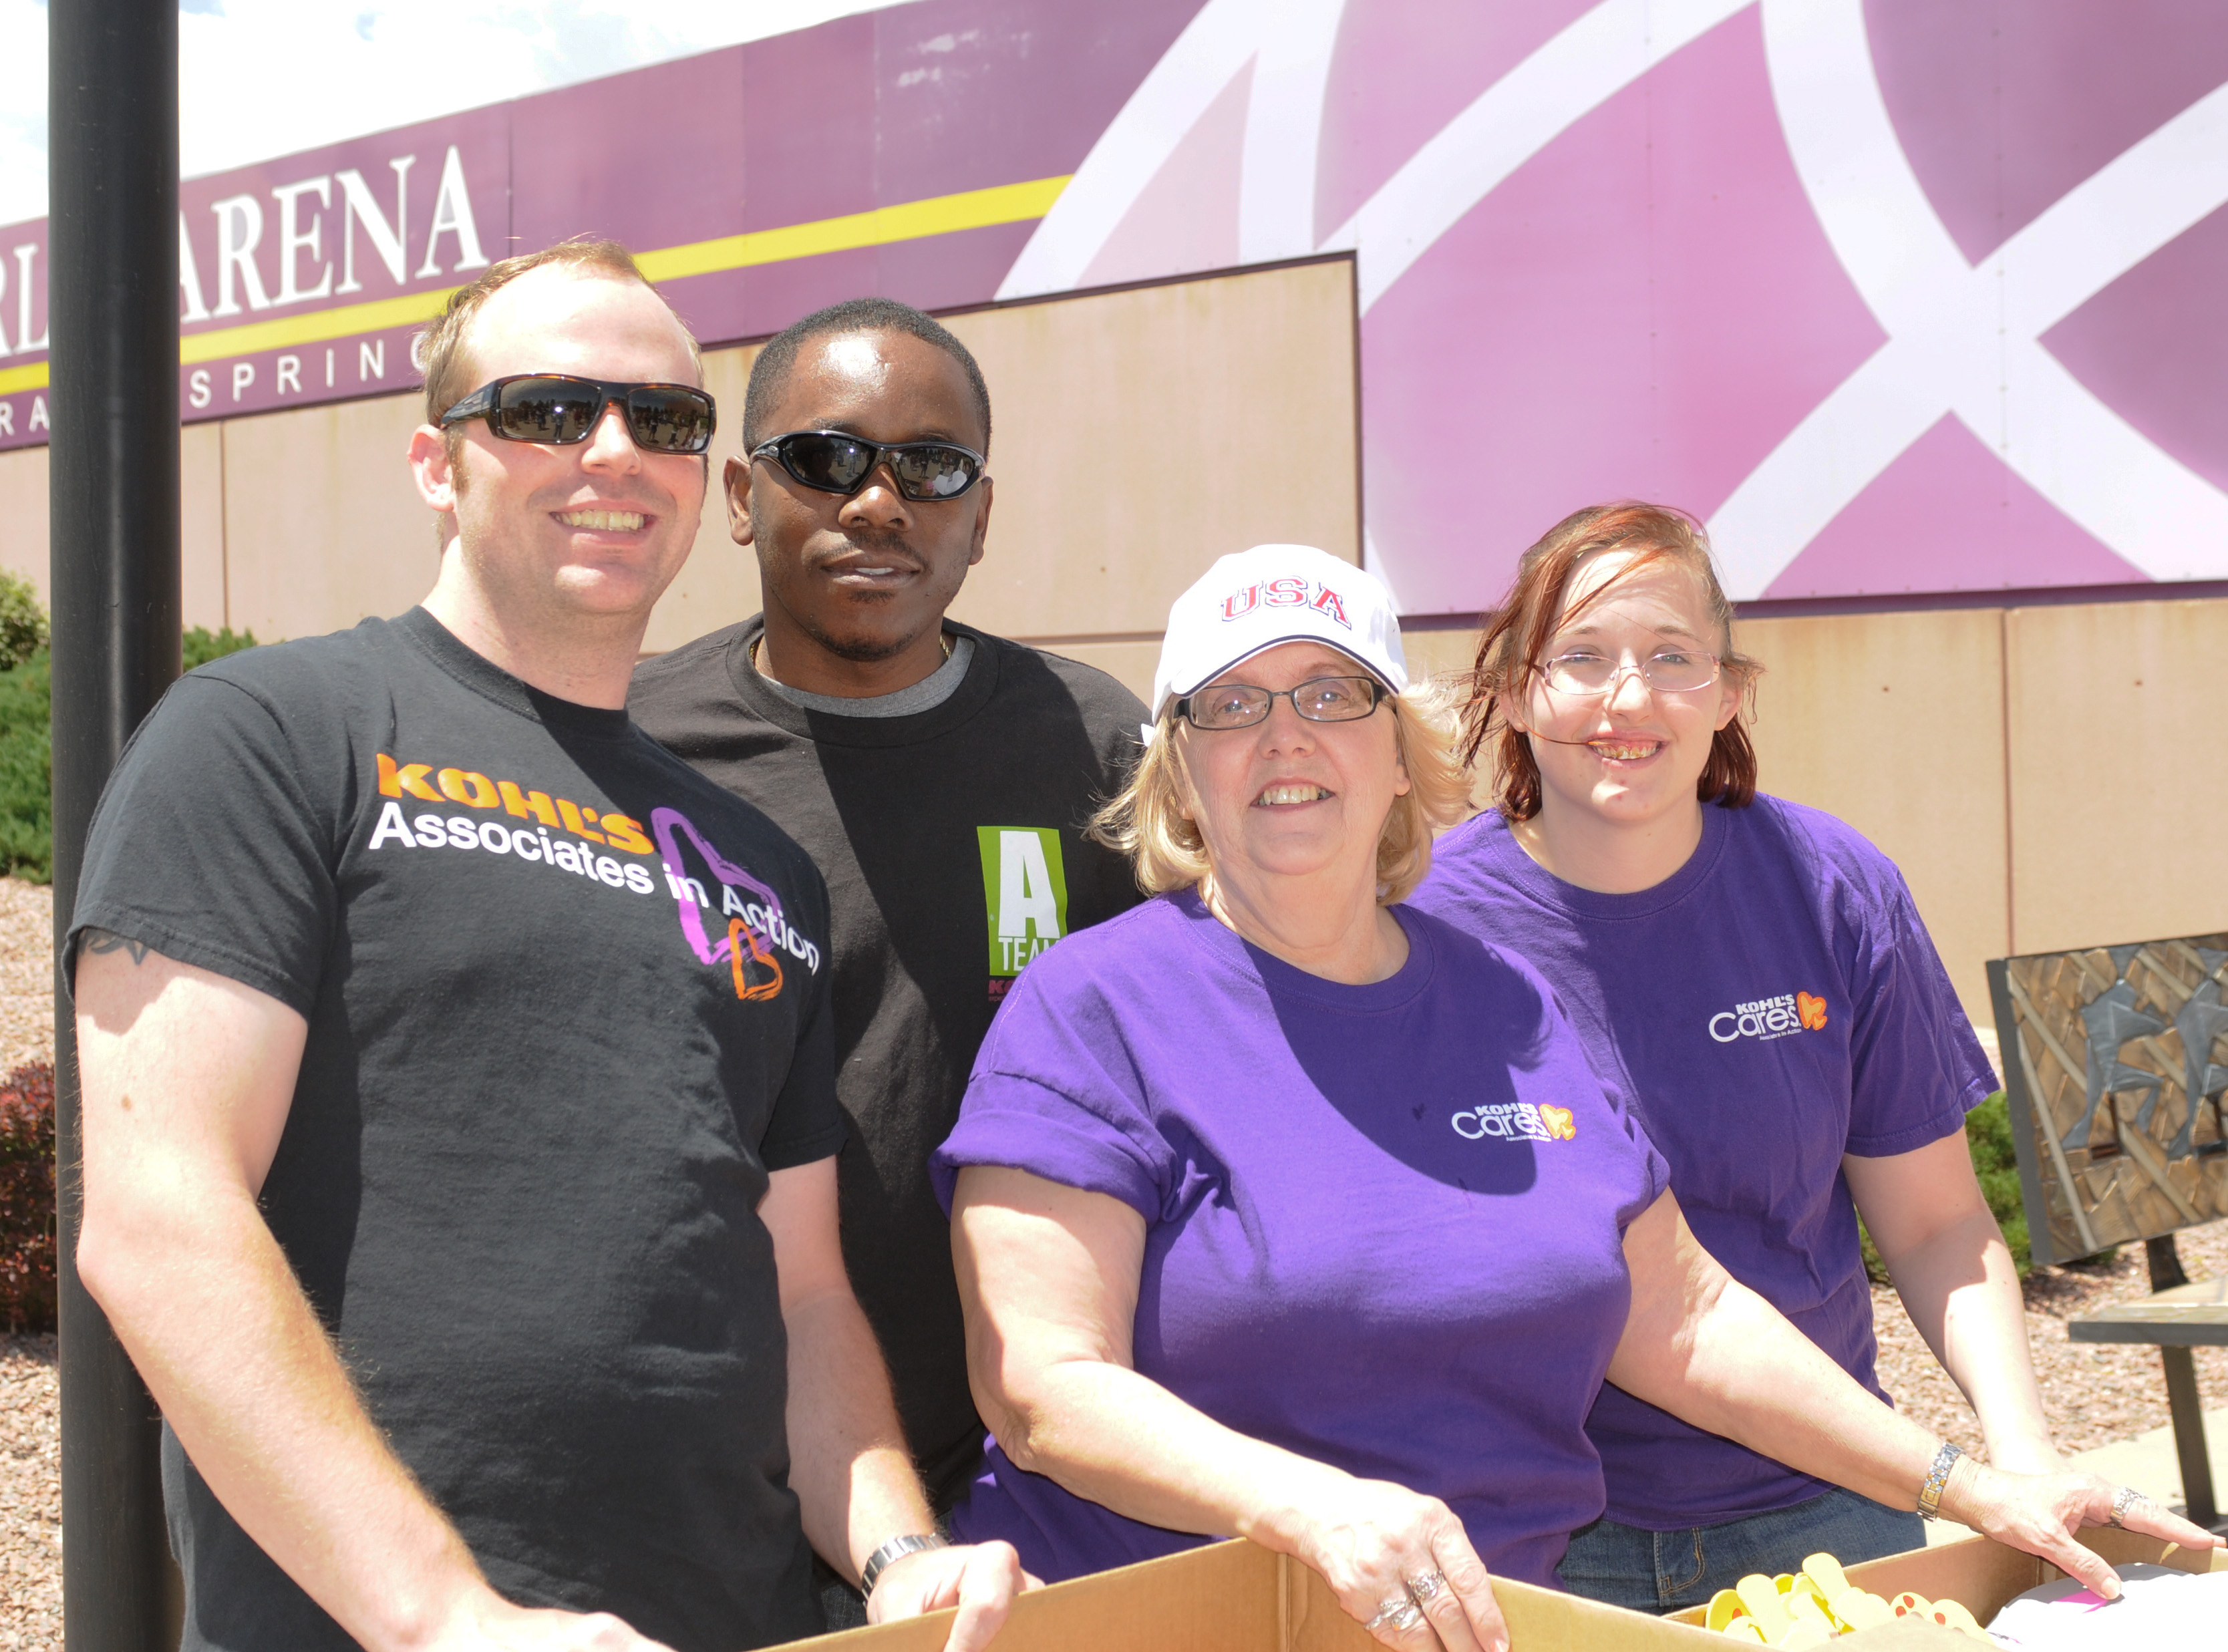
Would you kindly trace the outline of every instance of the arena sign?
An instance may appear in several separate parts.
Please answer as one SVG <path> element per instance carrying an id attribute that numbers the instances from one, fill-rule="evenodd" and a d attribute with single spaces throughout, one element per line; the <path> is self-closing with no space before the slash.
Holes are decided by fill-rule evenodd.
<path id="1" fill-rule="evenodd" d="M 1361 359 L 1367 555 L 1411 614 L 1476 611 L 1504 587 L 1517 549 L 1576 504 L 1629 495 L 1678 502 L 1709 522 L 1737 598 L 1809 598 L 2228 578 L 2228 10 L 2186 0 L 924 0 L 189 184 L 182 192 L 180 383 L 188 418 L 212 418 L 407 386 L 411 334 L 483 259 L 586 230 L 633 245 L 708 343 L 762 336 L 820 303 L 870 290 L 945 309 L 1330 253 L 1354 259 Z M 0 234 L 0 447 L 46 440 L 43 224 Z M 643 113 L 662 109 L 687 109 L 682 133 Z"/>

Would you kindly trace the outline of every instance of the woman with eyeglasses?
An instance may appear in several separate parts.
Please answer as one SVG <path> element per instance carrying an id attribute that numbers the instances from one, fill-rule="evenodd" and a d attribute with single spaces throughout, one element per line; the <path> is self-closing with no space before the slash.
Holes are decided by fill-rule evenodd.
<path id="1" fill-rule="evenodd" d="M 1631 503 L 1577 512 L 1531 548 L 1482 640 L 1464 722 L 1466 757 L 1490 759 L 1495 805 L 1441 841 L 1415 905 L 1525 956 L 1547 977 L 1599 1072 L 1670 1162 L 1670 1185 L 1698 1240 L 1738 1279 L 1777 1307 L 1854 1381 L 1878 1395 L 1871 1303 L 1856 1221 L 1860 1212 L 1916 1324 L 1975 1406 L 1991 1463 L 2028 1474 L 2058 1466 L 2032 1370 L 2014 1265 L 1975 1178 L 1962 1124 L 1995 1083 L 1900 874 L 1859 833 L 1821 812 L 1760 795 L 1741 707 L 1759 667 L 1733 647 L 1730 611 L 1700 527 L 1678 512 Z M 1917 1515 L 1835 1488 L 1781 1457 L 1685 1420 L 1611 1380 L 1588 1421 L 1607 1479 L 1607 1514 L 1577 1536 L 1559 1570 L 1574 1591 L 1653 1611 L 1693 1605 L 1748 1572 L 1783 1572 L 1821 1549 L 1848 1563 L 1924 1545 Z"/>
<path id="2" fill-rule="evenodd" d="M 2071 1475 L 2026 1481 L 1943 1454 L 1938 1441 L 1877 1401 L 1696 1245 L 1666 1187 L 1665 1161 L 1597 1078 L 1546 983 L 1514 954 L 1400 902 L 1427 868 L 1432 831 L 1462 813 L 1469 791 L 1430 693 L 1409 688 L 1390 597 L 1371 576 L 1315 549 L 1274 545 L 1224 559 L 1174 605 L 1159 662 L 1147 756 L 1098 829 L 1130 854 L 1152 900 L 1053 946 L 1020 976 L 994 1024 L 934 1174 L 951 1208 L 974 1394 L 992 1433 L 985 1470 L 951 1517 L 955 1536 L 1012 1540 L 1030 1572 L 1053 1581 L 1239 1534 L 1312 1566 L 1380 1642 L 1419 1652 L 1506 1646 L 1489 1574 L 1553 1586 L 1567 1535 L 1602 1513 L 1601 1470 L 1584 1424 L 1605 1376 L 1694 1422 L 1883 1499 L 1925 1501 L 2112 1588 L 2110 1571 L 2067 1533 L 2111 1514 L 2111 1489 Z M 2129 1522 L 2206 1544 L 2186 1523 L 2133 1512 Z"/>

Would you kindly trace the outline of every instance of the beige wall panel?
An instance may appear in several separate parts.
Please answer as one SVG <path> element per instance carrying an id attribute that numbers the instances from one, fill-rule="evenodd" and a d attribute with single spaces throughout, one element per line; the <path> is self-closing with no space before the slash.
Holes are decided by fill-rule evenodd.
<path id="1" fill-rule="evenodd" d="M 1171 601 L 1220 555 L 1264 541 L 1309 542 L 1351 560 L 1360 557 L 1351 264 L 1339 261 L 976 312 L 948 319 L 981 362 L 993 397 L 996 503 L 984 561 L 971 572 L 953 615 L 998 634 L 1027 637 L 1161 631 Z"/>
<path id="2" fill-rule="evenodd" d="M 224 514 L 223 425 L 214 422 L 188 426 L 182 432 L 181 503 L 182 623 L 186 629 L 202 625 L 215 631 L 227 625 Z"/>
<path id="3" fill-rule="evenodd" d="M 719 426 L 714 440 L 702 515 L 689 559 L 654 611 L 642 647 L 647 652 L 662 652 L 757 612 L 761 605 L 755 554 L 733 541 L 727 523 L 722 475 L 726 458 L 740 452 L 744 403 L 749 369 L 758 352 L 756 345 L 707 353 L 704 385 L 717 402 Z"/>
<path id="4" fill-rule="evenodd" d="M 1960 610 L 1750 620 L 1738 626 L 1738 644 L 1767 667 L 1757 688 L 1754 731 L 1763 791 L 1827 810 L 1860 829 L 1901 868 L 1969 1015 L 1992 1026 L 1984 964 L 2009 944 L 2003 728 L 2001 625 L 1999 610 Z"/>
<path id="5" fill-rule="evenodd" d="M 422 416 L 422 400 L 413 394 L 336 405 L 295 409 L 226 422 L 224 496 L 230 624 L 268 641 L 316 635 L 351 626 L 365 616 L 400 614 L 428 593 L 439 572 L 432 515 L 418 496 L 406 459 L 409 438 Z"/>
<path id="6" fill-rule="evenodd" d="M 1035 644 L 1051 653 L 1085 663 L 1106 672 L 1131 690 L 1140 700 L 1149 703 L 1151 685 L 1160 653 L 1159 640 L 1098 642 L 1068 638 Z"/>
<path id="7" fill-rule="evenodd" d="M 42 605 L 49 605 L 49 449 L 39 446 L 0 453 L 0 567 L 29 579 L 35 588 Z"/>
<path id="8" fill-rule="evenodd" d="M 2017 898 L 2013 933 L 2021 953 L 2228 929 L 2228 855 L 2223 853 L 2223 820 L 2228 820 L 2228 773 L 2206 738 L 2221 707 L 2220 668 L 2228 658 L 2228 600 L 2135 602 L 2015 610 L 2009 615 L 2013 838 Z"/>
<path id="9" fill-rule="evenodd" d="M 1449 676 L 1470 671 L 1474 665 L 1480 633 L 1473 629 L 1422 629 L 1411 627 L 1403 631 L 1403 644 L 1411 678 L 1417 681 L 1431 676 Z"/>
<path id="10" fill-rule="evenodd" d="M 220 426 L 214 423 L 188 426 L 182 432 L 182 566 L 183 625 L 221 628 L 224 624 L 222 496 Z M 49 554 L 48 448 L 35 448 L 0 454 L 0 566 L 32 579 L 42 603 L 48 603 Z"/>

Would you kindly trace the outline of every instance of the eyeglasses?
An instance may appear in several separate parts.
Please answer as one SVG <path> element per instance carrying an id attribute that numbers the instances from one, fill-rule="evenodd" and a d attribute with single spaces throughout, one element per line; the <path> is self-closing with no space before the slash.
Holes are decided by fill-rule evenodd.
<path id="1" fill-rule="evenodd" d="M 443 427 L 483 417 L 492 434 L 503 439 L 555 445 L 578 445 L 590 439 L 609 406 L 618 405 L 634 443 L 646 452 L 694 455 L 707 451 L 716 425 L 715 400 L 701 390 L 673 384 L 605 381 L 562 375 L 526 375 L 497 378 L 451 407 L 440 418 Z"/>
<path id="2" fill-rule="evenodd" d="M 1203 730 L 1229 730 L 1257 725 L 1268 718 L 1277 700 L 1289 698 L 1299 717 L 1316 722 L 1341 722 L 1368 717 L 1390 691 L 1374 679 L 1367 676 L 1327 676 L 1307 681 L 1289 690 L 1275 691 L 1251 685 L 1226 684 L 1200 690 L 1176 701 L 1174 712 Z"/>
<path id="3" fill-rule="evenodd" d="M 942 502 L 959 497 L 981 479 L 985 456 L 956 444 L 929 440 L 882 445 L 838 432 L 802 430 L 769 439 L 751 451 L 752 460 L 771 458 L 778 461 L 789 476 L 804 487 L 848 496 L 861 491 L 876 467 L 887 459 L 901 496 L 917 502 Z"/>
<path id="4" fill-rule="evenodd" d="M 1628 671 L 1636 671 L 1649 690 L 1668 694 L 1692 692 L 1708 686 L 1717 679 L 1720 668 L 1718 656 L 1695 650 L 1661 649 L 1633 665 L 1591 649 L 1578 649 L 1545 662 L 1538 668 L 1547 688 L 1567 695 L 1595 695 L 1609 692 Z"/>

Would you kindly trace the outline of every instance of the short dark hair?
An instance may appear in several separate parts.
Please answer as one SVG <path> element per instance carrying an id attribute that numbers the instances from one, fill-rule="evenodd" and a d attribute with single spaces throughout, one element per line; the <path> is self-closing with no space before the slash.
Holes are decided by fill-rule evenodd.
<path id="1" fill-rule="evenodd" d="M 845 300 L 808 315 L 770 339 L 758 355 L 751 372 L 744 411 L 743 442 L 746 451 L 754 449 L 770 433 L 765 428 L 791 373 L 797 356 L 805 345 L 820 338 L 861 332 L 891 331 L 906 334 L 946 353 L 965 374 L 988 448 L 991 421 L 989 394 L 979 365 L 962 342 L 931 316 L 904 303 L 876 296 Z"/>

